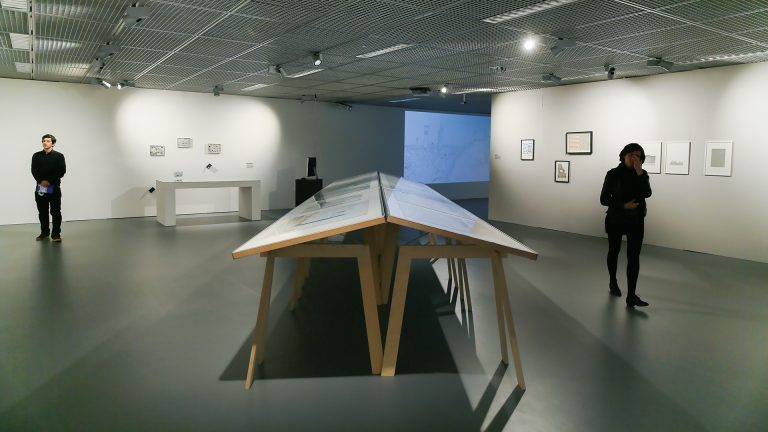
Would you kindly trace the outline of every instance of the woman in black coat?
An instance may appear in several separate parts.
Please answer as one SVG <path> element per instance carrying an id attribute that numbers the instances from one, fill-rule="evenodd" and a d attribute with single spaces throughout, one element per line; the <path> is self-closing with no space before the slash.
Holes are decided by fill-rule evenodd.
<path id="1" fill-rule="evenodd" d="M 640 299 L 635 292 L 639 271 L 639 259 L 644 233 L 644 221 L 647 211 L 645 199 L 652 195 L 648 174 L 641 168 L 646 156 L 643 149 L 638 143 L 630 143 L 620 153 L 621 163 L 606 174 L 600 197 L 601 204 L 608 207 L 605 223 L 605 227 L 609 242 L 607 265 L 610 278 L 609 288 L 611 295 L 622 296 L 616 277 L 617 263 L 623 235 L 627 235 L 627 285 L 628 291 L 626 302 L 628 307 L 648 306 L 648 303 Z"/>

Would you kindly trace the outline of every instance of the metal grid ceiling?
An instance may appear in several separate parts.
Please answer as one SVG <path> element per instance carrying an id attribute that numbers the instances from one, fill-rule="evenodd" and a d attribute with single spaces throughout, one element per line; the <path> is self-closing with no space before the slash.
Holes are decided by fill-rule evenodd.
<path id="1" fill-rule="evenodd" d="M 646 60 L 658 57 L 675 63 L 674 71 L 768 60 L 768 0 L 577 0 L 535 12 L 525 8 L 542 4 L 542 0 L 255 0 L 151 0 L 137 3 L 149 9 L 149 16 L 132 25 L 122 23 L 128 7 L 136 2 L 129 0 L 33 0 L 28 10 L 0 9 L 0 77 L 88 83 L 103 79 L 110 81 L 133 81 L 137 87 L 211 93 L 214 85 L 223 85 L 224 93 L 295 99 L 360 103 L 458 111 L 467 110 L 488 111 L 489 93 L 534 89 L 556 85 L 542 80 L 541 76 L 552 73 L 562 78 L 560 85 L 606 79 L 604 65 L 615 66 L 617 78 L 663 73 L 663 69 L 646 67 Z M 389 102 L 409 97 L 411 86 L 437 88 L 447 83 L 452 93 L 464 94 L 481 104 L 458 105 L 461 96 L 425 97 L 405 102 Z M 554 56 L 550 50 L 560 38 L 572 39 L 577 44 Z M 322 68 L 315 73 L 293 78 L 269 73 L 269 65 L 281 65 L 289 76 Z M 483 19 L 514 11 L 520 16 L 493 25 Z M 357 56 L 401 44 L 406 47 L 368 59 Z M 24 39 L 27 34 L 32 49 L 13 48 L 11 40 Z M 313 52 L 323 52 L 323 63 L 317 67 L 310 64 Z M 530 36 L 537 40 L 532 51 L 523 49 L 523 41 Z M 32 64 L 32 74 L 17 71 L 25 63 Z M 264 87 L 249 91 L 243 90 L 259 83 Z M 117 50 L 109 56 L 108 42 Z"/>

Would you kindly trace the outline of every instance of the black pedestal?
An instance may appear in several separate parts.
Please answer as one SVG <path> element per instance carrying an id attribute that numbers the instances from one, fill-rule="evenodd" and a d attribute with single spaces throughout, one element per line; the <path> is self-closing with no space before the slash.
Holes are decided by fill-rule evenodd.
<path id="1" fill-rule="evenodd" d="M 323 180 L 318 178 L 319 179 L 312 179 L 302 178 L 295 180 L 295 205 L 297 206 L 312 196 L 323 188 Z"/>

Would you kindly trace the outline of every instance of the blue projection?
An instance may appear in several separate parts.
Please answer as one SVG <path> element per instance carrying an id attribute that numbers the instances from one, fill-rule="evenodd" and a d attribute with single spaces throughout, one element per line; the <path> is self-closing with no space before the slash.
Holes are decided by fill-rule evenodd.
<path id="1" fill-rule="evenodd" d="M 404 163 L 404 178 L 426 184 L 489 181 L 490 129 L 490 117 L 479 115 L 464 115 L 405 111 Z"/>

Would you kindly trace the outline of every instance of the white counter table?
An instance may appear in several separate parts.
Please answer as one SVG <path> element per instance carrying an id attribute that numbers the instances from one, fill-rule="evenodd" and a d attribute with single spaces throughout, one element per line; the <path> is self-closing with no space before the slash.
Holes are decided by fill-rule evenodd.
<path id="1" fill-rule="evenodd" d="M 157 221 L 164 226 L 176 226 L 176 189 L 206 188 L 220 188 L 237 187 L 239 191 L 239 216 L 251 220 L 261 220 L 261 180 L 215 180 L 185 181 L 181 182 L 156 180 L 157 204 Z"/>

